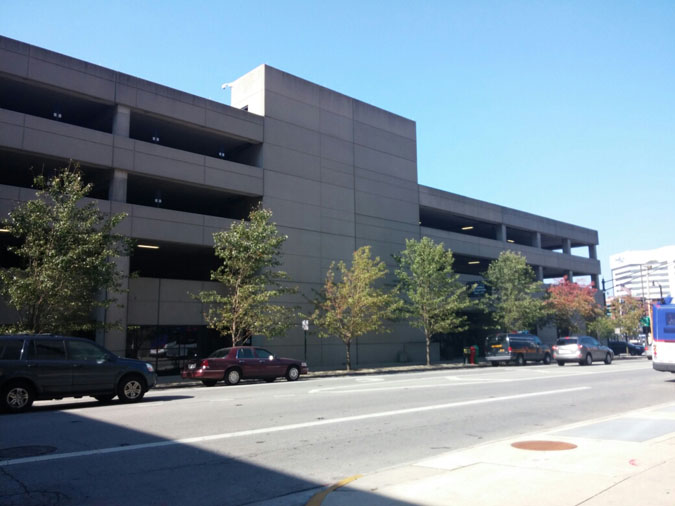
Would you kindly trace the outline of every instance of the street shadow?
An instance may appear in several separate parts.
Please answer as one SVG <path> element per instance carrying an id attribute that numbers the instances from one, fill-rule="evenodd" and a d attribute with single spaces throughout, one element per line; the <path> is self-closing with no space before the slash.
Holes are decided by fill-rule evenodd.
<path id="1" fill-rule="evenodd" d="M 37 407 L 26 413 L 0 416 L 0 503 L 4 506 L 38 506 L 47 505 L 70 506 L 158 506 L 184 504 L 197 504 L 201 506 L 246 505 L 250 506 L 305 505 L 313 496 L 333 484 L 320 482 L 293 470 L 292 462 L 299 459 L 297 448 L 294 456 L 286 461 L 282 447 L 263 434 L 207 438 L 211 434 L 199 429 L 201 416 L 196 417 L 194 429 L 183 433 L 181 440 L 168 439 L 157 434 L 138 430 L 133 427 L 134 410 L 141 405 L 128 405 L 128 412 L 115 414 L 120 423 L 112 423 L 71 411 L 72 407 L 90 407 L 90 403 L 79 402 Z M 412 504 L 379 496 L 375 493 L 350 491 L 350 504 L 411 506 Z M 157 396 L 142 403 L 181 399 L 185 396 Z M 139 411 L 137 416 L 161 416 L 154 409 Z M 257 463 L 228 455 L 247 452 Z M 292 435 L 294 447 L 301 446 L 302 431 Z M 243 440 L 254 437 L 254 451 Z M 227 425 L 223 422 L 218 433 L 225 434 Z M 95 406 L 106 407 L 94 402 L 90 413 L 98 412 Z M 161 422 L 156 430 L 162 432 Z"/>
<path id="2" fill-rule="evenodd" d="M 80 400 L 75 400 L 75 398 L 66 398 L 68 399 L 56 402 L 50 401 L 36 401 L 30 411 L 33 412 L 66 411 L 70 409 L 77 409 L 84 408 L 93 409 L 100 408 L 116 404 L 123 405 L 117 398 L 107 402 L 100 402 L 93 398 L 84 398 Z M 168 395 L 164 396 L 158 396 L 146 397 L 140 402 L 145 403 L 152 403 L 173 401 L 193 398 L 193 396 L 187 395 Z M 4 416 L 21 416 L 17 415 L 5 414 Z M 42 404 L 42 402 L 49 402 L 49 404 Z"/>

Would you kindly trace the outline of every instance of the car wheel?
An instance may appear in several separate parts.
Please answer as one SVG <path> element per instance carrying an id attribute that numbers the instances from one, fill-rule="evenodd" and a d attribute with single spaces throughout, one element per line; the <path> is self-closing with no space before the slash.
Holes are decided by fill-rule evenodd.
<path id="1" fill-rule="evenodd" d="M 210 387 L 216 385 L 217 381 L 218 380 L 210 379 L 202 379 L 201 381 L 205 386 Z"/>
<path id="2" fill-rule="evenodd" d="M 106 394 L 108 395 L 102 395 L 94 396 L 94 398 L 98 401 L 102 403 L 107 403 L 111 401 L 114 397 L 114 395 L 110 394 Z"/>
<path id="3" fill-rule="evenodd" d="M 564 366 L 565 364 L 565 362 L 563 361 L 557 361 L 558 366 Z"/>
<path id="4" fill-rule="evenodd" d="M 604 360 L 604 363 L 608 365 L 612 363 L 612 357 L 610 353 L 607 353 Z"/>
<path id="5" fill-rule="evenodd" d="M 229 385 L 234 385 L 238 384 L 241 378 L 240 370 L 236 369 L 231 369 L 226 372 L 225 378 L 225 382 Z"/>
<path id="6" fill-rule="evenodd" d="M 140 401 L 146 393 L 146 385 L 142 377 L 135 375 L 124 376 L 118 385 L 118 396 L 121 403 L 132 403 Z"/>
<path id="7" fill-rule="evenodd" d="M 592 365 L 592 356 L 589 352 L 585 357 L 585 358 L 582 365 Z"/>
<path id="8" fill-rule="evenodd" d="M 518 354 L 516 358 L 516 365 L 521 366 L 525 364 L 525 360 L 523 355 L 522 354 Z"/>
<path id="9" fill-rule="evenodd" d="M 299 378 L 300 374 L 299 368 L 296 366 L 293 366 L 289 367 L 286 375 L 286 379 L 289 381 L 295 381 Z"/>
<path id="10" fill-rule="evenodd" d="M 23 382 L 18 382 L 7 385 L 2 391 L 2 396 L 0 402 L 0 409 L 8 412 L 17 413 L 25 411 L 30 408 L 34 401 L 35 395 L 33 387 L 27 383 Z"/>
<path id="11" fill-rule="evenodd" d="M 551 355 L 547 353 L 544 356 L 543 360 L 543 364 L 548 365 L 551 363 Z"/>

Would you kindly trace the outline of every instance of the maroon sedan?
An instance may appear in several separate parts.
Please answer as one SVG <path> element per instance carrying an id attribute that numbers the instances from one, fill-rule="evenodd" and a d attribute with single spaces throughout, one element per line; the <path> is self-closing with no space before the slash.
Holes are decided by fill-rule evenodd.
<path id="1" fill-rule="evenodd" d="M 296 381 L 301 374 L 308 374 L 307 363 L 287 358 L 278 358 L 266 349 L 247 346 L 238 346 L 236 347 L 224 348 L 214 351 L 208 358 L 188 361 L 181 372 L 182 378 L 191 379 L 200 379 L 205 386 L 213 386 L 220 380 L 224 380 L 226 384 L 233 385 L 238 383 L 242 379 L 262 379 L 268 382 L 272 382 L 278 377 L 285 377 L 289 381 Z"/>

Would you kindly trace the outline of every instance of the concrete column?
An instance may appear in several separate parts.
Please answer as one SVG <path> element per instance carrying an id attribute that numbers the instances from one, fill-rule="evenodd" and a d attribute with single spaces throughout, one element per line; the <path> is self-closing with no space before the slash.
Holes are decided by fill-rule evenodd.
<path id="1" fill-rule="evenodd" d="M 533 247 L 541 249 L 541 234 L 540 232 L 536 232 L 533 238 L 533 242 L 532 245 Z"/>
<path id="2" fill-rule="evenodd" d="M 99 337 L 97 335 L 97 341 L 111 351 L 121 356 L 125 356 L 126 345 L 127 313 L 128 302 L 129 272 L 130 260 L 128 256 L 114 259 L 117 269 L 122 273 L 121 293 L 115 293 L 109 292 L 108 297 L 116 300 L 109 306 L 105 312 L 105 323 L 108 325 L 114 324 L 120 327 L 119 329 L 106 329 L 102 337 L 102 342 L 98 341 Z"/>
<path id="3" fill-rule="evenodd" d="M 108 197 L 110 201 L 121 202 L 126 202 L 127 192 L 127 185 L 128 175 L 127 171 L 119 169 L 114 169 L 113 178 L 109 190 L 109 195 Z"/>
<path id="4" fill-rule="evenodd" d="M 537 280 L 539 281 L 544 281 L 543 266 L 537 266 L 536 270 Z"/>
<path id="5" fill-rule="evenodd" d="M 593 284 L 593 287 L 599 290 L 601 290 L 600 281 L 599 283 L 599 278 L 598 274 L 592 274 L 591 276 L 591 280 Z"/>
<path id="6" fill-rule="evenodd" d="M 127 106 L 117 105 L 113 119 L 113 134 L 125 137 L 129 137 L 130 131 L 130 110 Z"/>
<path id="7" fill-rule="evenodd" d="M 568 270 L 566 274 L 569 282 L 574 282 L 574 273 L 572 270 Z"/>
<path id="8" fill-rule="evenodd" d="M 588 247 L 589 258 L 592 259 L 597 260 L 597 246 L 593 244 L 590 244 Z"/>
<path id="9" fill-rule="evenodd" d="M 501 224 L 497 225 L 497 235 L 496 239 L 503 242 L 506 242 L 507 238 L 507 232 L 506 227 L 504 224 Z"/>
<path id="10" fill-rule="evenodd" d="M 566 238 L 567 239 L 563 239 L 563 253 L 569 255 L 571 254 L 571 240 Z"/>

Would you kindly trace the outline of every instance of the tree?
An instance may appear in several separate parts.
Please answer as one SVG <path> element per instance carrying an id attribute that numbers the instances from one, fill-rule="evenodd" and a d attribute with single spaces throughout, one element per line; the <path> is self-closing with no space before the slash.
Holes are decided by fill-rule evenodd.
<path id="1" fill-rule="evenodd" d="M 596 290 L 591 285 L 586 286 L 570 281 L 566 275 L 560 282 L 549 287 L 546 306 L 559 330 L 566 334 L 575 334 L 581 332 L 584 325 L 594 320 L 602 315 L 602 309 L 595 299 Z"/>
<path id="2" fill-rule="evenodd" d="M 272 212 L 260 207 L 251 211 L 248 221 L 244 220 L 232 223 L 229 230 L 213 233 L 215 254 L 222 262 L 218 269 L 211 272 L 211 280 L 219 282 L 222 286 L 222 290 L 203 291 L 193 296 L 208 306 L 204 316 L 209 328 L 215 329 L 222 335 L 231 335 L 233 346 L 240 345 L 254 335 L 276 336 L 284 334 L 294 323 L 296 308 L 271 302 L 283 295 L 297 292 L 295 288 L 287 286 L 288 277 L 286 273 L 275 268 L 281 265 L 281 247 L 287 236 L 279 234 L 275 224 L 271 222 Z"/>
<path id="3" fill-rule="evenodd" d="M 445 249 L 442 243 L 437 245 L 429 237 L 424 237 L 419 241 L 412 239 L 406 241 L 406 247 L 396 259 L 398 266 L 396 272 L 399 282 L 399 288 L 407 297 L 407 303 L 404 310 L 412 326 L 423 329 L 426 343 L 426 364 L 430 366 L 430 346 L 432 335 L 440 333 L 461 332 L 467 328 L 467 318 L 459 313 L 471 305 L 465 285 L 458 280 L 459 276 L 453 270 L 454 257 L 451 251 Z"/>
<path id="4" fill-rule="evenodd" d="M 347 370 L 351 370 L 351 358 L 350 349 L 352 341 L 365 334 L 372 332 L 390 332 L 384 325 L 385 320 L 394 319 L 403 304 L 395 292 L 376 287 L 375 283 L 385 277 L 388 271 L 379 257 L 371 258 L 370 246 L 363 246 L 353 253 L 352 264 L 349 269 L 342 261 L 330 265 L 321 291 L 315 303 L 315 309 L 310 318 L 319 329 L 319 337 L 336 337 L 342 340 L 345 345 Z"/>
<path id="5" fill-rule="evenodd" d="M 612 318 L 616 323 L 616 327 L 620 328 L 621 334 L 631 336 L 637 333 L 641 325 L 640 320 L 645 314 L 643 303 L 637 298 L 627 295 L 628 296 L 617 297 L 612 300 L 610 304 Z"/>
<path id="6" fill-rule="evenodd" d="M 497 326 L 506 332 L 522 330 L 530 328 L 538 322 L 544 315 L 544 303 L 541 297 L 544 291 L 541 282 L 537 281 L 534 271 L 527 265 L 525 257 L 518 253 L 510 251 L 503 251 L 498 258 L 490 263 L 488 270 L 483 276 L 490 289 L 488 294 L 485 298 L 485 308 L 492 313 L 493 319 Z"/>
<path id="7" fill-rule="evenodd" d="M 610 340 L 615 334 L 615 323 L 611 317 L 603 315 L 588 323 L 588 329 L 589 333 L 598 339 L 605 339 Z"/>
<path id="8" fill-rule="evenodd" d="M 18 322 L 9 329 L 16 332 L 70 334 L 77 332 L 87 332 L 99 327 L 116 327 L 116 323 L 95 322 L 94 309 L 108 307 L 116 301 L 108 294 L 121 291 L 122 273 L 118 271 L 112 259 L 129 253 L 130 241 L 112 231 L 127 216 L 123 213 L 108 216 L 101 212 L 95 202 L 84 202 L 85 197 L 91 192 L 92 184 L 84 184 L 78 166 L 71 164 L 67 167 L 57 170 L 54 176 L 48 179 L 43 176 L 35 177 L 36 199 L 17 205 L 2 224 L 21 244 L 8 248 L 18 259 L 19 266 L 0 270 L 0 291 L 5 299 L 18 313 Z"/>

